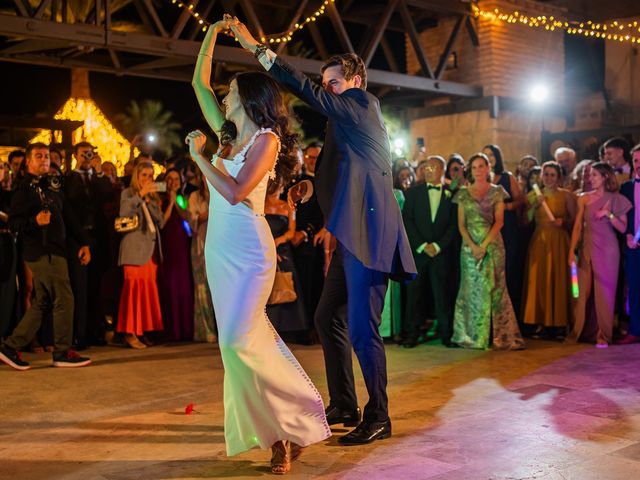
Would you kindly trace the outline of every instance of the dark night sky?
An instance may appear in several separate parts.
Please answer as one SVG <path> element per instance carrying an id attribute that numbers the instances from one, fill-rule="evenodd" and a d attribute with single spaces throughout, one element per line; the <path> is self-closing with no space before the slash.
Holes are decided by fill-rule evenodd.
<path id="1" fill-rule="evenodd" d="M 110 119 L 125 110 L 131 100 L 156 99 L 162 101 L 166 109 L 174 112 L 174 119 L 183 125 L 183 131 L 207 127 L 190 84 L 185 82 L 178 82 L 127 76 L 119 77 L 115 75 L 91 72 L 90 77 L 91 96 Z M 66 69 L 34 66 L 12 63 L 0 63 L 2 70 L 3 84 L 0 113 L 27 116 L 39 114 L 53 115 L 70 96 L 70 71 Z M 298 113 L 308 136 L 320 136 L 324 117 L 302 108 Z"/>

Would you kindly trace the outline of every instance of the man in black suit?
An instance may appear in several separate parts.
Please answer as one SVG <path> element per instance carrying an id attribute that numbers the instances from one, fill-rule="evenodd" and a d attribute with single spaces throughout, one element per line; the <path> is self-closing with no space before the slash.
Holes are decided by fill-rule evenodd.
<path id="1" fill-rule="evenodd" d="M 295 179 L 296 183 L 302 181 L 307 180 L 314 185 L 314 192 L 308 201 L 298 206 L 296 210 L 296 231 L 292 240 L 294 248 L 294 259 L 301 285 L 300 285 L 308 318 L 313 318 L 319 301 L 324 281 L 323 268 L 324 255 L 323 248 L 316 236 L 325 224 L 315 191 L 315 167 L 322 145 L 318 142 L 312 142 L 304 149 L 303 156 L 304 165 L 303 172 Z"/>
<path id="2" fill-rule="evenodd" d="M 623 344 L 640 343 L 640 241 L 636 236 L 640 230 L 640 144 L 631 149 L 632 169 L 630 173 L 631 178 L 621 185 L 621 193 L 634 205 L 627 213 L 627 230 L 625 236 L 626 242 L 624 267 L 627 279 L 630 320 L 627 334 L 616 343 Z"/>
<path id="3" fill-rule="evenodd" d="M 405 202 L 403 210 L 403 219 L 418 271 L 418 278 L 407 285 L 407 311 L 403 331 L 403 347 L 412 348 L 418 344 L 419 327 L 425 316 L 425 306 L 423 302 L 427 288 L 430 288 L 435 304 L 435 309 L 441 341 L 446 346 L 451 347 L 453 311 L 455 292 L 455 271 L 452 267 L 454 261 L 458 261 L 457 252 L 453 251 L 456 245 L 455 238 L 457 234 L 457 207 L 452 201 L 452 194 L 442 182 L 446 164 L 441 156 L 430 156 L 427 161 L 425 172 L 426 185 L 420 185 L 412 188 L 405 192 Z"/>
<path id="4" fill-rule="evenodd" d="M 73 147 L 73 153 L 76 160 L 76 169 L 66 175 L 64 188 L 66 198 L 85 232 L 89 236 L 93 260 L 89 265 L 82 265 L 75 256 L 69 255 L 69 273 L 75 298 L 74 319 L 74 326 L 76 347 L 80 350 L 92 345 L 104 345 L 104 312 L 101 311 L 99 298 L 101 277 L 107 268 L 106 243 L 108 229 L 105 212 L 105 203 L 112 201 L 115 194 L 109 178 L 102 173 L 101 158 L 89 142 L 80 142 Z M 75 252 L 78 246 L 73 238 L 69 238 L 69 252 Z"/>
<path id="5" fill-rule="evenodd" d="M 337 239 L 337 247 L 330 264 L 315 318 L 316 326 L 323 346 L 330 398 L 327 419 L 330 424 L 356 425 L 360 418 L 354 383 L 351 355 L 352 346 L 359 361 L 369 396 L 362 420 L 355 429 L 338 440 L 343 445 L 364 444 L 391 436 L 391 423 L 388 413 L 386 359 L 383 341 L 378 332 L 388 278 L 403 279 L 412 278 L 416 271 L 397 202 L 393 193 L 389 139 L 382 117 L 378 99 L 366 90 L 366 66 L 356 54 L 337 55 L 329 59 L 322 68 L 322 86 L 313 82 L 251 36 L 246 27 L 235 19 L 229 25 L 243 47 L 253 53 L 270 75 L 317 111 L 328 117 L 327 131 L 320 159 L 317 164 L 315 180 L 317 196 L 325 221 L 325 228 Z M 347 303 L 347 320 L 337 312 Z"/>

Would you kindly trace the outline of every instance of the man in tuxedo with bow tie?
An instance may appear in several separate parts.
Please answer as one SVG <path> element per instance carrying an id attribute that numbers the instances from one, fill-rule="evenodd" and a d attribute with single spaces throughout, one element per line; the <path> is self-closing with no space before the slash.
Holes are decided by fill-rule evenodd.
<path id="1" fill-rule="evenodd" d="M 451 348 L 453 310 L 455 295 L 455 273 L 454 262 L 458 261 L 458 252 L 454 252 L 457 229 L 457 207 L 452 201 L 453 194 L 443 183 L 446 162 L 441 156 L 430 156 L 427 161 L 425 172 L 426 185 L 419 185 L 408 190 L 405 194 L 405 202 L 403 210 L 403 219 L 418 271 L 418 277 L 407 285 L 407 308 L 403 331 L 403 347 L 412 348 L 418 344 L 419 328 L 425 317 L 425 309 L 424 301 L 426 289 L 430 288 L 435 304 L 435 311 L 439 327 L 439 335 L 443 344 Z"/>
<path id="2" fill-rule="evenodd" d="M 604 142 L 604 160 L 613 167 L 619 185 L 622 185 L 623 183 L 631 178 L 631 159 L 629 143 L 622 137 L 614 137 Z"/>
<path id="3" fill-rule="evenodd" d="M 629 143 L 623 137 L 613 137 L 603 143 L 603 149 L 604 161 L 610 165 L 614 170 L 615 176 L 619 186 L 621 186 L 631 178 L 631 156 Z M 627 266 L 624 260 L 624 255 L 621 255 L 619 267 L 616 294 L 616 305 L 615 310 L 619 318 L 623 322 L 628 322 L 629 318 L 626 312 L 626 299 L 624 291 L 625 281 L 625 273 Z M 616 234 L 617 235 L 621 251 L 625 251 L 627 244 L 624 235 Z"/>
<path id="4" fill-rule="evenodd" d="M 623 184 L 620 193 L 626 197 L 632 204 L 633 208 L 627 212 L 627 229 L 625 237 L 626 242 L 625 255 L 625 270 L 627 279 L 630 316 L 629 328 L 626 336 L 616 343 L 621 344 L 640 343 L 640 242 L 636 235 L 640 230 L 640 144 L 631 149 L 632 167 L 632 178 Z"/>
<path id="5" fill-rule="evenodd" d="M 104 254 L 107 250 L 106 240 L 107 236 L 107 222 L 104 207 L 106 202 L 113 201 L 114 191 L 109 179 L 102 171 L 100 158 L 93 145 L 87 142 L 80 142 L 73 146 L 73 153 L 76 160 L 76 169 L 68 173 L 65 180 L 65 196 L 85 232 L 90 239 L 91 252 L 95 252 L 92 263 L 83 266 L 74 256 L 69 256 L 69 271 L 75 299 L 74 314 L 74 334 L 76 347 L 81 350 L 91 345 L 104 345 L 104 318 L 99 299 L 101 277 L 106 269 L 107 260 Z M 72 252 L 78 249 L 71 237 L 69 243 L 69 251 Z"/>

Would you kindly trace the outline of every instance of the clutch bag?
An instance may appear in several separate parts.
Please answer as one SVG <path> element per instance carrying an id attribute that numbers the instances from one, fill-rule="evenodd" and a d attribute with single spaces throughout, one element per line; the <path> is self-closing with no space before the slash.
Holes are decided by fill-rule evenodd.
<path id="1" fill-rule="evenodd" d="M 132 215 L 134 216 L 118 217 L 116 218 L 114 224 L 115 230 L 120 233 L 128 233 L 137 230 L 139 227 L 139 219 L 137 215 Z"/>

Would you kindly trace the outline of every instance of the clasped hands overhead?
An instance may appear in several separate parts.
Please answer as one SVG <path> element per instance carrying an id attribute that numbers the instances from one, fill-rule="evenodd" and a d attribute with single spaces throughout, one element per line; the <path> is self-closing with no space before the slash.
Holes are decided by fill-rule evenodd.
<path id="1" fill-rule="evenodd" d="M 224 14 L 223 19 L 213 24 L 211 28 L 217 33 L 224 33 L 236 38 L 244 49 L 250 50 L 259 43 L 251 34 L 243 23 L 236 17 L 228 14 Z"/>

